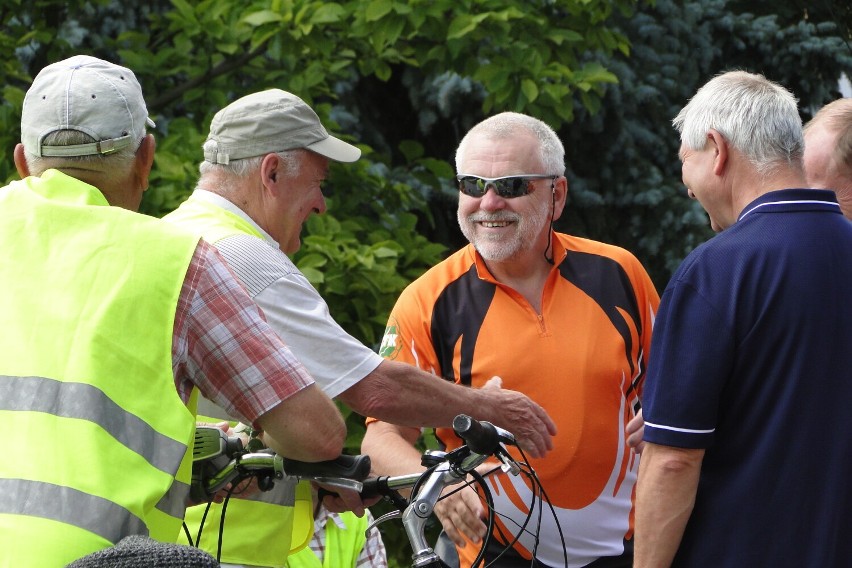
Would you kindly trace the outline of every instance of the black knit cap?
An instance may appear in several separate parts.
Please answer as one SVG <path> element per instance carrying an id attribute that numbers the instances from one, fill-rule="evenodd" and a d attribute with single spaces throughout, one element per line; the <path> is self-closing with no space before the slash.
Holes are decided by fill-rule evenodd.
<path id="1" fill-rule="evenodd" d="M 71 563 L 65 568 L 220 568 L 219 563 L 209 554 L 199 549 L 182 545 L 162 543 L 143 536 L 135 535 L 124 538 L 116 545 L 88 555 Z"/>

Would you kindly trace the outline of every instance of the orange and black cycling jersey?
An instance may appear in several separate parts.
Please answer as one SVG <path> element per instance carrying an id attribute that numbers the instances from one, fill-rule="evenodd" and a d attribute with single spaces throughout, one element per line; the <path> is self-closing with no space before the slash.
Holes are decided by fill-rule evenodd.
<path id="1" fill-rule="evenodd" d="M 557 512 L 572 560 L 618 554 L 624 538 L 632 534 L 632 494 L 639 462 L 625 444 L 624 426 L 638 408 L 658 294 L 641 264 L 625 249 L 553 232 L 556 262 L 544 286 L 540 314 L 520 293 L 496 281 L 470 244 L 424 274 L 403 292 L 391 314 L 382 347 L 382 356 L 409 363 L 458 383 L 481 388 L 494 374 L 502 378 L 504 388 L 522 391 L 545 408 L 558 426 L 553 449 L 544 459 L 530 460 Z M 499 511 L 521 521 L 526 516 L 530 481 L 502 475 L 490 484 Z M 558 566 L 563 562 L 561 543 L 551 514 L 544 513 L 537 558 Z M 436 436 L 450 449 L 459 443 L 451 430 L 439 429 Z M 533 544 L 524 535 L 516 549 L 527 558 Z M 502 530 L 515 533 L 517 526 L 503 522 Z M 479 547 L 469 546 L 459 552 L 474 555 Z"/>

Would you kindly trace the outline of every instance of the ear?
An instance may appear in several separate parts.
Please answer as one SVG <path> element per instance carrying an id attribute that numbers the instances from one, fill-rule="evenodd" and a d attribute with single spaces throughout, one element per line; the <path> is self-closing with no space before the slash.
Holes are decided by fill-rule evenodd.
<path id="1" fill-rule="evenodd" d="M 14 161 L 18 174 L 22 180 L 30 175 L 28 166 L 25 157 L 24 150 L 24 146 L 18 142 L 14 150 Z"/>
<path id="2" fill-rule="evenodd" d="M 261 182 L 265 190 L 272 192 L 273 194 L 277 194 L 279 190 L 279 183 L 282 178 L 279 168 L 280 159 L 276 154 L 271 153 L 264 156 L 261 162 L 260 169 L 260 174 Z"/>
<path id="3" fill-rule="evenodd" d="M 143 191 L 147 190 L 149 183 L 149 177 L 153 164 L 156 146 L 155 140 L 153 134 L 147 134 L 143 139 L 139 147 L 136 152 L 136 171 Z"/>
<path id="4" fill-rule="evenodd" d="M 554 186 L 551 198 L 553 201 L 553 217 L 554 221 L 560 218 L 567 201 L 568 189 L 568 184 L 565 176 L 559 176 L 554 182 Z"/>
<path id="5" fill-rule="evenodd" d="M 712 129 L 707 133 L 707 143 L 714 152 L 713 174 L 719 176 L 723 175 L 728 165 L 729 150 L 728 143 L 719 131 Z"/>

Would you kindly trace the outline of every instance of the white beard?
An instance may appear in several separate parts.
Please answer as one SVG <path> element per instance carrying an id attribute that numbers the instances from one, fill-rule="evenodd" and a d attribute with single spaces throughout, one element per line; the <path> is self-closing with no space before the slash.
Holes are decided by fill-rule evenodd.
<path id="1" fill-rule="evenodd" d="M 546 224 L 550 212 L 546 200 L 541 207 L 534 210 L 527 216 L 522 216 L 516 213 L 503 211 L 494 213 L 477 212 L 465 217 L 461 213 L 457 213 L 458 222 L 461 230 L 468 240 L 486 261 L 505 261 L 531 249 L 535 246 L 537 236 Z M 514 230 L 511 234 L 500 235 L 480 232 L 478 223 L 484 222 L 512 222 Z"/>

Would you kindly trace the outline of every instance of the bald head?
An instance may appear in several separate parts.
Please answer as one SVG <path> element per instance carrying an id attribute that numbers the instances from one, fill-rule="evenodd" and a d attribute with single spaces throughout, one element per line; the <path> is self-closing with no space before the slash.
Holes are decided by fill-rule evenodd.
<path id="1" fill-rule="evenodd" d="M 852 99 L 847 98 L 834 101 L 824 106 L 805 127 L 805 141 L 804 164 L 807 181 L 812 188 L 835 190 L 845 217 L 852 219 Z"/>

